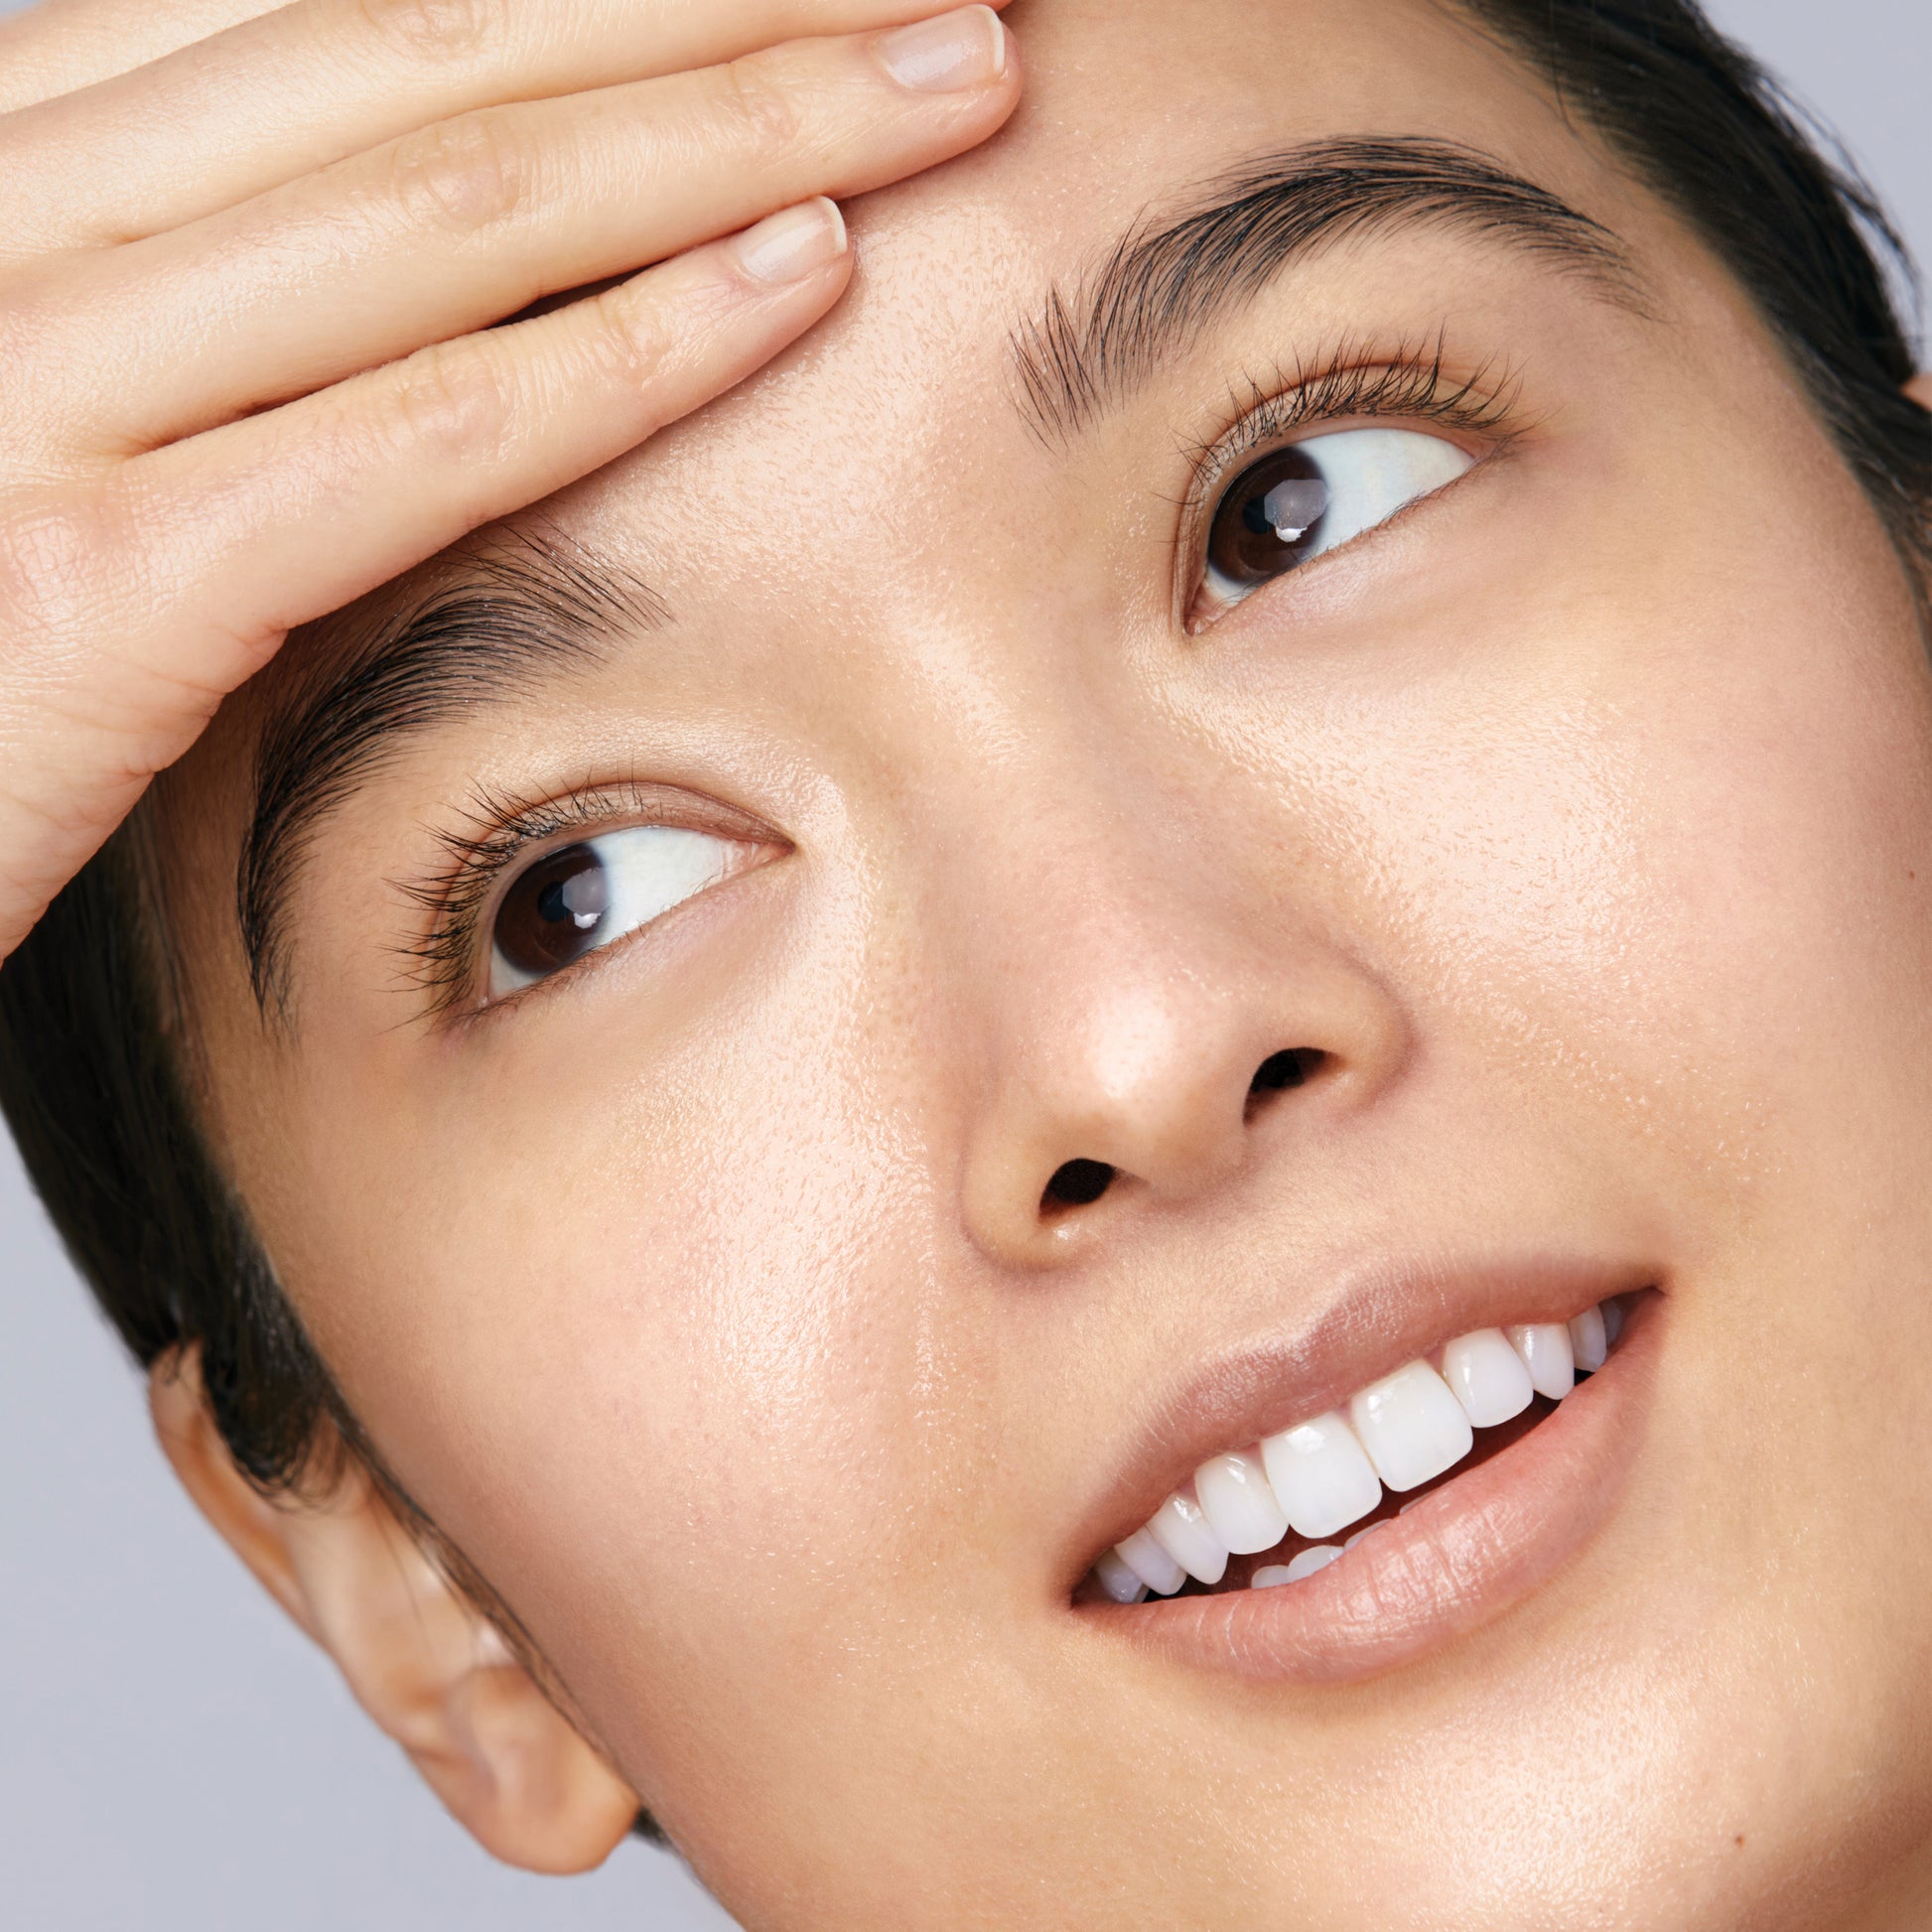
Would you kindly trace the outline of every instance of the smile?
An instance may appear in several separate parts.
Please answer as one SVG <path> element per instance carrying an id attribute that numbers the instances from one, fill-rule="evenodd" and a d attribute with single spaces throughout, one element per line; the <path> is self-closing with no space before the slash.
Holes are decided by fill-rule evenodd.
<path id="1" fill-rule="evenodd" d="M 1139 1526 L 1098 1554 L 1074 1595 L 1075 1605 L 1150 1642 L 1244 1674 L 1320 1681 L 1369 1675 L 1398 1664 L 1498 1613 L 1554 1573 L 1608 1512 L 1649 1382 L 1640 1358 L 1659 1297 L 1648 1289 L 1591 1302 L 1567 1318 L 1474 1328 L 1424 1351 L 1305 1420 L 1199 1461 Z"/>

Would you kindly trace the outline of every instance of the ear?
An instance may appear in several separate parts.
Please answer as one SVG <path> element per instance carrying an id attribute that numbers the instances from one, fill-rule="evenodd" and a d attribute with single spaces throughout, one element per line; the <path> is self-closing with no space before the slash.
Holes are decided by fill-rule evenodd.
<path id="1" fill-rule="evenodd" d="M 1922 408 L 1932 411 L 1932 373 L 1920 373 L 1905 384 L 1906 393 L 1919 403 Z"/>
<path id="2" fill-rule="evenodd" d="M 565 1874 L 598 1866 L 626 1833 L 639 1810 L 637 1798 L 550 1702 L 490 1625 L 464 1601 L 398 1523 L 364 1470 L 350 1466 L 326 1502 L 304 1503 L 266 1498 L 239 1472 L 205 1400 L 198 1349 L 165 1356 L 150 1374 L 150 1408 L 163 1449 L 196 1504 L 293 1619 L 334 1658 L 362 1707 L 405 1751 L 454 1816 L 497 1859 L 536 1871 Z"/>

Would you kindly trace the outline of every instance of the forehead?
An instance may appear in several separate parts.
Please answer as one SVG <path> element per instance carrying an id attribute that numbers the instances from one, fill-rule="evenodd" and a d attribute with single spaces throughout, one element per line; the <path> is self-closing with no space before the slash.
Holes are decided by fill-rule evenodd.
<path id="1" fill-rule="evenodd" d="M 638 560 L 657 579 L 688 577 L 692 556 L 722 557 L 762 524 L 770 541 L 742 545 L 750 553 L 809 555 L 818 543 L 854 544 L 888 576 L 937 498 L 975 499 L 1041 466 L 1042 450 L 1019 403 L 1014 337 L 1055 292 L 1075 299 L 1125 233 L 1195 206 L 1231 172 L 1279 151 L 1333 137 L 1391 135 L 1447 140 L 1475 149 L 1594 213 L 1622 202 L 1623 186 L 1566 126 L 1530 76 L 1481 33 L 1431 0 L 1021 0 L 1007 14 L 1024 47 L 1029 90 L 1016 121 L 985 150 L 856 204 L 851 212 L 861 271 L 842 310 L 767 373 L 545 509 L 603 553 Z M 921 597 L 933 597 L 931 545 L 916 545 Z"/>
<path id="2" fill-rule="evenodd" d="M 696 651 L 630 653 L 639 686 L 606 682 L 611 704 L 666 703 L 666 674 L 701 681 L 705 699 L 772 697 L 773 643 L 793 708 L 838 720 L 888 704 L 888 687 L 925 688 L 939 667 L 917 643 L 970 606 L 983 630 L 990 603 L 1064 610 L 1068 580 L 1046 564 L 1054 518 L 1089 515 L 1097 477 L 1116 525 L 1138 514 L 1158 544 L 1173 506 L 1151 463 L 1203 426 L 1165 420 L 1109 467 L 1089 446 L 1076 466 L 1028 418 L 1015 343 L 1056 294 L 1074 306 L 1125 236 L 1202 206 L 1233 174 L 1312 143 L 1382 135 L 1445 142 L 1478 153 L 1624 232 L 1642 215 L 1621 178 L 1581 141 L 1520 65 L 1439 0 L 1020 0 L 1010 11 L 1030 80 L 1018 119 L 985 150 L 852 206 L 860 273 L 840 310 L 772 367 L 623 460 L 532 511 L 526 520 L 640 578 Z M 1317 354 L 1394 315 L 1432 332 L 1444 318 L 1433 289 L 1419 310 L 1410 269 L 1431 238 L 1415 233 L 1335 277 L 1294 277 L 1271 348 Z M 368 626 L 355 620 L 306 633 L 227 708 L 193 762 L 192 791 L 215 783 L 230 856 L 246 822 L 251 750 L 260 727 L 332 670 Z M 1194 399 L 1222 400 L 1243 371 L 1211 356 Z M 412 605 L 422 575 L 376 594 L 372 617 Z M 1481 278 L 1462 266 L 1442 285 L 1460 298 Z M 830 649 L 864 631 L 870 652 Z"/>

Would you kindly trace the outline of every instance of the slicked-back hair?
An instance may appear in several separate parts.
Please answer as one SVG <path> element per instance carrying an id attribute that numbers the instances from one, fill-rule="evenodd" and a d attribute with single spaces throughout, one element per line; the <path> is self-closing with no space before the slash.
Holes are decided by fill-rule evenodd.
<path id="1" fill-rule="evenodd" d="M 317 1449 L 371 1456 L 196 1123 L 166 929 L 140 812 L 68 888 L 0 973 L 0 1101 L 37 1189 L 73 1260 L 138 1363 L 198 1344 L 213 1417 L 239 1467 L 267 1493 L 327 1478 Z M 1748 296 L 1924 594 L 1932 484 L 1932 418 L 1904 395 L 1914 358 L 1887 285 L 1887 269 L 1905 270 L 1904 253 L 1871 195 L 1847 167 L 1828 158 L 1756 65 L 1712 28 L 1692 0 L 1440 0 L 1542 76 L 1582 132 L 1595 135 L 1701 238 Z M 457 1580 L 507 1622 L 455 1552 L 442 1551 Z M 434 1529 L 385 1481 L 406 1522 L 434 1544 Z"/>

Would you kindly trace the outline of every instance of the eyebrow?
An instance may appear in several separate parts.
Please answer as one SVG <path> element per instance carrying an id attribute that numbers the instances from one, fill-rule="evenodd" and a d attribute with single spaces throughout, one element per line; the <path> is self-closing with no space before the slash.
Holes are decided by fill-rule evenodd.
<path id="1" fill-rule="evenodd" d="M 289 913 L 294 886 L 321 820 L 410 736 L 450 722 L 475 705 L 527 693 L 541 678 L 601 661 L 619 640 L 665 627 L 671 616 L 660 597 L 632 573 L 610 567 L 581 545 L 558 535 L 498 531 L 446 561 L 460 574 L 350 641 L 341 659 L 275 713 L 259 739 L 254 759 L 253 802 L 237 868 L 236 908 L 254 996 L 264 1017 L 289 1018 L 291 996 Z"/>
<path id="2" fill-rule="evenodd" d="M 1455 227 L 1548 258 L 1563 271 L 1583 275 L 1617 304 L 1641 311 L 1640 283 L 1614 233 L 1540 186 L 1507 171 L 1475 149 L 1427 139 L 1379 138 L 1316 142 L 1253 159 L 1212 182 L 1194 206 L 1167 218 L 1144 216 L 1123 235 L 1084 286 L 1071 295 L 1054 288 L 1039 311 L 1015 329 L 1012 345 L 1023 415 L 1048 447 L 1063 446 L 1123 401 L 1205 329 L 1256 296 L 1285 270 L 1342 239 L 1404 227 Z"/>

